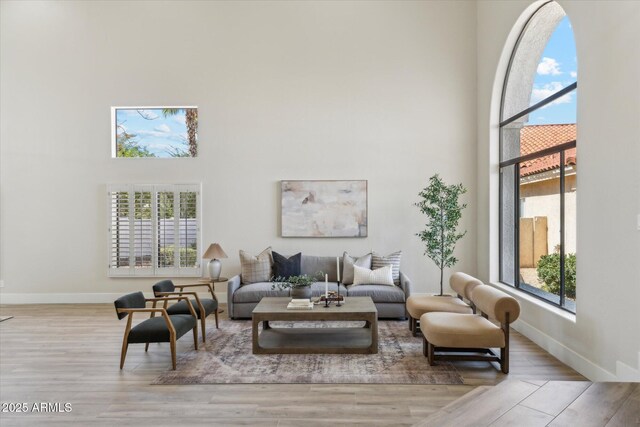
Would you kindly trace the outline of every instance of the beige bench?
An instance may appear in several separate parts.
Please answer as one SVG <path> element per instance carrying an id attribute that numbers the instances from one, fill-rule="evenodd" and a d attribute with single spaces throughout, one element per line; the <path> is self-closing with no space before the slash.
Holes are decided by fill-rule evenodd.
<path id="1" fill-rule="evenodd" d="M 407 299 L 406 306 L 407 311 L 410 317 L 409 322 L 409 327 L 413 334 L 416 337 L 419 330 L 419 320 L 423 314 L 434 312 L 444 312 L 470 314 L 474 312 L 472 307 L 463 300 L 470 300 L 470 292 L 477 286 L 483 284 L 479 280 L 467 274 L 458 272 L 451 275 L 449 282 L 452 289 L 457 293 L 457 297 L 448 295 L 443 296 L 433 295 L 412 295 Z"/>
<path id="2" fill-rule="evenodd" d="M 428 359 L 430 365 L 434 365 L 436 360 L 466 360 L 499 362 L 503 373 L 509 373 L 509 324 L 513 322 L 520 316 L 520 306 L 516 299 L 499 290 L 487 285 L 478 285 L 471 292 L 470 297 L 479 314 L 469 314 L 436 312 L 426 313 L 420 317 L 421 329 L 424 337 L 423 342 L 423 353 Z M 500 356 L 494 353 L 492 348 L 500 348 Z M 488 318 L 497 321 L 499 326 L 492 322 Z"/>

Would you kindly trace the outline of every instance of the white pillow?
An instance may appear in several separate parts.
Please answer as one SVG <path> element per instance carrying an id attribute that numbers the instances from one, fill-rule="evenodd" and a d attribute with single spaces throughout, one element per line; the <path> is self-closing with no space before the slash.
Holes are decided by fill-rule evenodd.
<path id="1" fill-rule="evenodd" d="M 367 284 L 395 286 L 392 275 L 392 266 L 390 265 L 374 270 L 372 270 L 354 265 L 354 277 L 353 286 Z"/>

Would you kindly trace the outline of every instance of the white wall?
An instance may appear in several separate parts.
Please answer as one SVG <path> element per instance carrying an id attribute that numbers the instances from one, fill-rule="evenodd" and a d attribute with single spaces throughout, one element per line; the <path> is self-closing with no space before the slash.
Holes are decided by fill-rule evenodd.
<path id="1" fill-rule="evenodd" d="M 550 309 L 530 298 L 517 294 L 523 309 L 517 328 L 562 360 L 594 380 L 639 379 L 640 333 L 640 316 L 637 305 L 640 300 L 640 234 L 635 223 L 640 210 L 640 88 L 638 78 L 640 71 L 640 3 L 605 1 L 560 1 L 573 24 L 578 52 L 578 153 L 579 157 L 577 211 L 577 312 L 575 318 Z M 498 281 L 497 127 L 501 85 L 509 55 L 518 32 L 509 33 L 531 2 L 482 1 L 478 5 L 478 170 L 478 272 L 484 280 Z"/>
<path id="2" fill-rule="evenodd" d="M 111 301 L 112 296 L 139 289 L 149 290 L 153 279 L 107 279 L 105 183 L 203 182 L 203 243 L 220 242 L 230 258 L 223 261 L 223 276 L 239 272 L 238 249 L 257 253 L 270 244 L 277 252 L 337 255 L 346 250 L 358 255 L 372 249 L 385 253 L 403 249 L 402 269 L 413 279 L 418 292 L 436 291 L 438 275 L 415 233 L 422 229 L 424 220 L 412 204 L 430 176 L 438 171 L 448 182 L 463 182 L 469 190 L 462 226 L 469 231 L 457 249 L 461 270 L 476 272 L 476 160 L 476 8 L 474 2 L 85 2 L 1 2 L 0 49 L 1 231 L 2 302 L 67 301 Z M 369 237 L 364 239 L 283 239 L 278 236 L 280 179 L 369 179 Z M 110 158 L 110 106 L 115 105 L 163 105 L 197 105 L 199 109 L 199 158 L 166 160 Z"/>

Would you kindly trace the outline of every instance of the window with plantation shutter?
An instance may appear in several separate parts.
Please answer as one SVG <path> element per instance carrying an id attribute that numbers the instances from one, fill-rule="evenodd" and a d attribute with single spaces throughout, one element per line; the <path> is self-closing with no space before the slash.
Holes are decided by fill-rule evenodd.
<path id="1" fill-rule="evenodd" d="M 201 272 L 199 259 L 200 247 L 200 184 L 150 185 L 131 185 L 108 185 L 109 221 L 109 257 L 108 272 L 110 276 L 199 276 Z"/>

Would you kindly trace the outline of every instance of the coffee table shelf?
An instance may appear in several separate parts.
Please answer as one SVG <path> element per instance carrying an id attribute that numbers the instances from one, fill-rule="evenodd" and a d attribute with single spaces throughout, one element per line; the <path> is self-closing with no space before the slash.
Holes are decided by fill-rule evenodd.
<path id="1" fill-rule="evenodd" d="M 311 310 L 287 310 L 286 306 L 291 298 L 274 298 L 264 297 L 253 311 L 253 354 L 376 354 L 378 350 L 378 336 L 377 311 L 370 297 L 348 297 L 342 307 L 331 306 L 327 309 L 320 305 Z M 323 321 L 365 321 L 365 327 L 330 327 L 322 328 L 280 327 L 272 327 L 269 322 L 274 321 Z M 260 331 L 260 323 L 264 324 Z"/>

